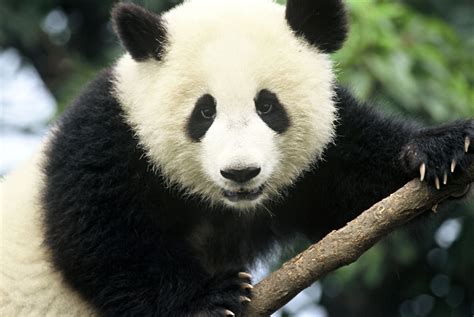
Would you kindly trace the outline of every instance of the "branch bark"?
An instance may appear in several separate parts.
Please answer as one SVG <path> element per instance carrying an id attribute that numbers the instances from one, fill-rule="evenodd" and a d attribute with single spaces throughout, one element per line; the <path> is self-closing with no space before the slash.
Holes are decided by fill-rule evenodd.
<path id="1" fill-rule="evenodd" d="M 460 177 L 454 179 L 440 190 L 436 190 L 417 180 L 412 181 L 388 197 L 372 206 L 342 228 L 331 232 L 324 238 L 284 264 L 280 268 L 256 285 L 253 290 L 254 297 L 248 308 L 248 316 L 268 316 L 283 306 L 300 292 L 328 273 L 356 261 L 362 254 L 389 233 L 429 209 L 436 209 L 437 205 L 454 194 L 460 192 L 474 181 L 474 162 L 469 168 L 467 173 Z"/>

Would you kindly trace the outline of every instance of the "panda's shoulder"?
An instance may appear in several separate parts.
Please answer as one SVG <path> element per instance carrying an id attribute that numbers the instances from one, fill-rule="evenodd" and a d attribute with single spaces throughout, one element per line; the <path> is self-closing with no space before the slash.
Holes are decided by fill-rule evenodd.
<path id="1" fill-rule="evenodd" d="M 80 118 L 98 121 L 102 120 L 114 113 L 119 114 L 121 111 L 114 89 L 114 82 L 115 78 L 113 68 L 107 68 L 103 70 L 85 86 L 64 113 L 60 122 L 67 122 L 73 118 L 76 120 Z"/>
<path id="2" fill-rule="evenodd" d="M 64 112 L 56 125 L 57 129 L 54 133 L 50 150 L 62 152 L 68 152 L 79 149 L 91 149 L 93 153 L 98 153 L 97 150 L 103 150 L 109 146 L 116 145 L 118 149 L 123 148 L 125 144 L 130 144 L 130 146 L 136 146 L 134 142 L 133 134 L 130 127 L 126 121 L 123 110 L 119 102 L 114 89 L 114 74 L 113 69 L 107 68 L 101 72 L 90 82 L 86 86 L 76 98 L 73 102 Z"/>

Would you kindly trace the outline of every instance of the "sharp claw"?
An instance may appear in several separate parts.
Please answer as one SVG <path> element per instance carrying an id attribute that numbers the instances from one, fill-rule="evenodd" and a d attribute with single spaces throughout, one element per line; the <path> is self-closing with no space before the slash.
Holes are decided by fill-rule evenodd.
<path id="1" fill-rule="evenodd" d="M 228 317 L 235 317 L 235 314 L 231 311 L 226 309 L 224 312 L 225 316 Z"/>
<path id="2" fill-rule="evenodd" d="M 252 275 L 248 273 L 244 272 L 239 272 L 238 275 L 239 278 L 244 279 L 252 279 Z"/>
<path id="3" fill-rule="evenodd" d="M 445 170 L 443 177 L 443 184 L 446 185 L 447 185 L 448 177 L 447 173 Z"/>
<path id="4" fill-rule="evenodd" d="M 440 190 L 440 181 L 438 177 L 436 175 L 435 181 L 435 185 L 437 190 Z"/>
<path id="5" fill-rule="evenodd" d="M 244 289 L 246 289 L 250 290 L 254 288 L 251 284 L 247 283 L 241 283 L 241 287 Z"/>
<path id="6" fill-rule="evenodd" d="M 451 173 L 454 173 L 456 165 L 456 161 L 453 159 L 451 163 Z"/>
<path id="7" fill-rule="evenodd" d="M 420 166 L 420 180 L 422 183 L 425 178 L 426 171 L 426 167 L 425 163 L 422 163 Z"/>
<path id="8" fill-rule="evenodd" d="M 470 138 L 467 136 L 466 135 L 464 142 L 464 149 L 466 153 L 468 152 L 470 144 Z"/>
<path id="9" fill-rule="evenodd" d="M 437 213 L 438 209 L 438 204 L 436 204 L 432 207 L 432 211 L 435 213 Z"/>
<path id="10" fill-rule="evenodd" d="M 245 296 L 240 296 L 240 301 L 243 303 L 247 303 L 251 302 L 251 299 Z"/>

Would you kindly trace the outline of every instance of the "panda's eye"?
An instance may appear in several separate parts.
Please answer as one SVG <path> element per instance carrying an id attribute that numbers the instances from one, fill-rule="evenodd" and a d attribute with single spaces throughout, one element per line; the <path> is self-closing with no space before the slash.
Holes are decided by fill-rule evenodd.
<path id="1" fill-rule="evenodd" d="M 268 90 L 263 89 L 265 90 L 260 91 L 256 98 L 255 99 L 255 104 L 257 113 L 261 116 L 268 115 L 273 112 L 274 112 L 277 107 L 278 109 L 279 101 L 276 95 Z"/>
<path id="2" fill-rule="evenodd" d="M 260 115 L 264 115 L 268 114 L 273 110 L 273 106 L 272 103 L 266 102 L 265 103 L 259 104 L 256 105 L 256 109 L 258 114 Z"/>
<path id="3" fill-rule="evenodd" d="M 215 108 L 208 107 L 210 108 L 204 108 L 200 111 L 203 118 L 210 120 L 215 118 L 216 114 Z"/>

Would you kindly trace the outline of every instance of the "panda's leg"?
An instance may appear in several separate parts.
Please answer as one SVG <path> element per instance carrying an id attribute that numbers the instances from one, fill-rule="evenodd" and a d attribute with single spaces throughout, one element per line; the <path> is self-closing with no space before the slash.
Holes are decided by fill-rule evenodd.
<path id="1" fill-rule="evenodd" d="M 358 103 L 349 93 L 342 89 L 337 89 L 340 121 L 338 122 L 336 140 L 326 151 L 324 159 L 308 177 L 312 190 L 319 195 L 313 195 L 310 208 L 306 208 L 307 217 L 313 220 L 306 231 L 314 236 L 318 236 L 343 225 L 369 207 L 396 190 L 412 179 L 417 177 L 431 185 L 434 190 L 446 185 L 453 174 L 466 172 L 466 167 L 473 161 L 474 146 L 469 143 L 474 142 L 474 119 L 462 120 L 436 127 L 424 128 L 404 120 L 384 116 L 368 106 Z"/>
<path id="2" fill-rule="evenodd" d="M 168 237 L 157 238 L 156 241 L 165 240 L 167 244 L 154 245 L 149 248 L 143 247 L 150 244 L 127 240 L 115 241 L 113 237 L 101 242 L 104 246 L 100 253 L 81 253 L 81 249 L 75 248 L 76 257 L 71 267 L 62 269 L 67 281 L 93 305 L 102 316 L 201 316 L 205 317 L 218 316 L 243 316 L 247 303 L 251 301 L 251 277 L 243 268 L 211 275 L 202 266 L 198 258 L 192 256 L 186 244 L 170 241 Z M 123 251 L 125 256 L 116 256 L 119 249 Z"/>
<path id="3" fill-rule="evenodd" d="M 421 181 L 426 181 L 438 189 L 447 184 L 448 180 L 458 167 L 459 172 L 464 171 L 472 160 L 474 149 L 470 144 L 474 139 L 474 118 L 461 120 L 435 127 L 424 128 L 405 121 L 385 117 L 367 106 L 359 104 L 346 92 L 339 90 L 339 96 L 341 101 L 340 106 L 342 122 L 338 132 L 342 146 L 335 145 L 351 160 L 374 167 L 373 173 L 382 179 L 384 173 L 389 172 L 396 173 L 408 179 L 419 177 Z M 361 147 L 355 150 L 354 146 Z"/>

